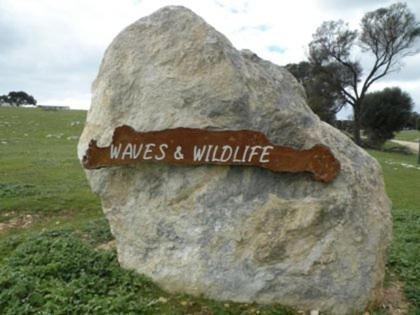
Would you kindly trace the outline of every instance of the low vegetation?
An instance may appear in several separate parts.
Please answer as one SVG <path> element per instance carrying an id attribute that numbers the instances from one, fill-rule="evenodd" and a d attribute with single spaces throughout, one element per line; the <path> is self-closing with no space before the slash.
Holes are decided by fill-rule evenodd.
<path id="1" fill-rule="evenodd" d="M 396 134 L 395 138 L 396 140 L 409 141 L 416 142 L 420 140 L 420 130 L 403 130 Z"/>
<path id="2" fill-rule="evenodd" d="M 86 116 L 86 111 L 70 111 L 50 112 L 39 109 L 7 108 L 0 108 L 0 211 L 34 211 L 51 212 L 64 210 L 69 210 L 86 215 L 94 213 L 100 213 L 100 203 L 98 198 L 90 192 L 83 172 L 77 159 L 76 145 Z"/>
<path id="3" fill-rule="evenodd" d="M 200 298 L 192 298 L 186 295 L 171 295 L 163 291 L 150 280 L 144 276 L 119 268 L 115 251 L 104 251 L 96 250 L 88 244 L 74 231 L 61 230 L 45 232 L 30 237 L 10 237 L 2 243 L 3 248 L 8 245 L 10 251 L 7 258 L 3 261 L 0 271 L 0 314 L 143 314 L 185 314 L 189 313 L 210 314 L 216 313 L 221 314 L 292 314 L 292 310 L 279 306 L 269 306 L 248 305 L 233 303 L 220 303 Z M 89 235 L 89 239 L 102 242 L 102 238 L 96 240 L 94 235 Z"/>
<path id="4" fill-rule="evenodd" d="M 216 301 L 164 292 L 147 278 L 120 268 L 117 261 L 115 250 L 100 250 L 103 244 L 109 244 L 112 238 L 108 225 L 102 214 L 99 199 L 90 192 L 82 169 L 76 157 L 76 143 L 86 116 L 84 111 L 47 112 L 35 109 L 0 108 L 0 314 L 296 314 L 296 311 L 276 304 L 267 306 Z M 400 280 L 412 314 L 420 313 L 420 267 L 418 263 L 420 236 L 420 166 L 416 166 L 416 156 L 390 152 L 369 151 L 382 164 L 388 193 L 393 203 L 394 236 L 387 267 L 387 286 L 391 285 L 395 278 Z M 379 305 L 371 314 L 388 314 L 391 307 Z"/>
<path id="5" fill-rule="evenodd" d="M 183 294 L 167 294 L 146 277 L 119 267 L 115 251 L 96 250 L 94 246 L 111 238 L 105 220 L 96 220 L 83 227 L 82 231 L 78 230 L 55 230 L 34 234 L 9 236 L 0 242 L 0 252 L 6 257 L 0 264 L 0 314 L 150 314 L 285 314 L 295 314 L 294 310 L 278 305 L 261 305 L 217 302 L 202 298 L 196 298 Z"/>
<path id="6" fill-rule="evenodd" d="M 369 151 L 380 163 L 383 169 L 387 192 L 392 202 L 393 206 L 392 212 L 393 218 L 393 233 L 394 239 L 391 248 L 388 261 L 388 271 L 395 272 L 404 283 L 404 289 L 407 299 L 411 302 L 413 314 L 420 311 L 420 264 L 418 263 L 420 255 L 420 195 L 418 192 L 420 185 L 420 165 L 416 165 L 416 157 L 414 154 L 410 155 L 376 151 Z"/>

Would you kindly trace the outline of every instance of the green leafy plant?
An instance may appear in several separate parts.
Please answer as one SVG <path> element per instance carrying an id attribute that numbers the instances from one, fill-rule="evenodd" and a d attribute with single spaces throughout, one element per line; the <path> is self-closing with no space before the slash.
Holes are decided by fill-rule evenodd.
<path id="1" fill-rule="evenodd" d="M 1 262 L 0 275 L 0 314 L 138 314 L 185 314 L 189 313 L 208 314 L 276 314 L 280 315 L 295 314 L 294 310 L 278 305 L 260 305 L 218 302 L 202 298 L 196 298 L 186 295 L 170 295 L 162 290 L 146 277 L 124 269 L 119 266 L 114 252 L 98 251 L 78 237 L 74 231 L 64 230 L 42 233 L 16 239 L 7 246 L 3 246 L 9 253 L 8 257 Z M 18 246 L 12 251 L 12 245 Z"/>
<path id="2" fill-rule="evenodd" d="M 89 243 L 93 245 L 97 245 L 111 241 L 113 237 L 110 230 L 109 224 L 106 218 L 100 218 L 87 222 L 81 229 L 81 231 L 86 238 Z"/>

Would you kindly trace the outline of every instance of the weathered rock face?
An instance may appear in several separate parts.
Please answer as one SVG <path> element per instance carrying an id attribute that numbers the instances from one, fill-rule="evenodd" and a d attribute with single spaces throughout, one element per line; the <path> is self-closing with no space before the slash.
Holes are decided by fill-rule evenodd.
<path id="1" fill-rule="evenodd" d="M 83 157 L 91 139 L 98 140 L 98 146 L 110 145 L 113 130 L 120 125 L 130 125 L 138 131 L 149 131 L 180 127 L 235 130 L 248 129 L 263 132 L 273 143 L 301 149 L 320 143 L 329 146 L 341 165 L 341 173 L 329 184 L 313 181 L 309 174 L 276 173 L 253 167 L 203 166 L 171 166 L 153 163 L 86 171 L 92 189 L 101 197 L 103 208 L 116 239 L 119 259 L 122 266 L 146 274 L 167 290 L 203 295 L 216 299 L 268 303 L 273 302 L 297 306 L 301 309 L 318 309 L 340 314 L 362 309 L 379 296 L 384 273 L 385 253 L 391 237 L 390 203 L 385 193 L 381 170 L 377 162 L 339 131 L 320 121 L 307 106 L 303 89 L 288 71 L 258 57 L 250 51 L 237 51 L 228 40 L 191 11 L 182 7 L 167 7 L 132 24 L 117 36 L 105 53 L 98 76 L 93 85 L 92 104 L 78 148 L 79 159 Z"/>

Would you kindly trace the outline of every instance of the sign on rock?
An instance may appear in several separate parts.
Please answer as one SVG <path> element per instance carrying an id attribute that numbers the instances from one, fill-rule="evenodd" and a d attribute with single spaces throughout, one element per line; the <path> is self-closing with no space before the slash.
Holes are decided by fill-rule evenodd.
<path id="1" fill-rule="evenodd" d="M 187 128 L 178 128 L 159 131 L 145 132 L 138 132 L 128 126 L 121 126 L 114 130 L 112 142 L 108 147 L 98 147 L 95 140 L 90 141 L 88 150 L 83 158 L 83 164 L 85 168 L 90 169 L 122 165 L 129 165 L 145 161 L 163 162 L 174 165 L 202 165 L 206 164 L 225 165 L 255 166 L 264 168 L 277 172 L 311 172 L 317 181 L 329 182 L 336 177 L 340 169 L 340 165 L 328 147 L 318 144 L 307 150 L 297 150 L 289 147 L 273 145 L 264 134 L 256 131 L 244 130 L 235 131 L 231 130 L 218 131 Z"/>

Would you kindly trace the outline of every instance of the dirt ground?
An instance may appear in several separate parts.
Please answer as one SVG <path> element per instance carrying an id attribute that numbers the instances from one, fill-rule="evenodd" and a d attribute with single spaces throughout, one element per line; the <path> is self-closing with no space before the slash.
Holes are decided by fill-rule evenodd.
<path id="1" fill-rule="evenodd" d="M 419 151 L 419 145 L 417 142 L 405 141 L 392 139 L 391 142 L 405 146 L 410 149 L 413 153 L 418 153 Z"/>

